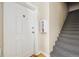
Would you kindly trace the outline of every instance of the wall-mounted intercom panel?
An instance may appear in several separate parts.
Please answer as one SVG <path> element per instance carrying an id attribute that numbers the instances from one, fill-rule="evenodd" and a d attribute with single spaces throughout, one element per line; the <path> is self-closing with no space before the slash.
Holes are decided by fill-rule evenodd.
<path id="1" fill-rule="evenodd" d="M 40 22 L 40 32 L 43 33 L 47 33 L 47 20 L 45 19 L 41 19 Z"/>

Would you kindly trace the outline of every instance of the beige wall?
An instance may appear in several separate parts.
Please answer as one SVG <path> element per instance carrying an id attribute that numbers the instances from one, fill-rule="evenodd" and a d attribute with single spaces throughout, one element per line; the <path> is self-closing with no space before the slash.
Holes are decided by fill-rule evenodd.
<path id="1" fill-rule="evenodd" d="M 50 3 L 50 11 L 48 12 L 50 12 L 49 16 L 50 14 L 49 18 L 50 16 L 49 23 L 49 41 L 50 51 L 52 51 L 53 47 L 54 43 L 55 45 L 55 41 L 56 41 L 62 27 L 64 23 L 67 13 L 67 7 L 65 3 L 62 3 L 57 2 L 53 3 Z"/>
<path id="2" fill-rule="evenodd" d="M 47 54 L 49 53 L 49 45 L 48 32 L 46 33 L 41 33 L 39 29 L 39 50 Z M 39 9 L 39 15 L 38 16 L 39 20 L 45 19 L 47 22 L 49 19 L 49 3 L 40 3 L 39 7 L 38 11 Z"/>

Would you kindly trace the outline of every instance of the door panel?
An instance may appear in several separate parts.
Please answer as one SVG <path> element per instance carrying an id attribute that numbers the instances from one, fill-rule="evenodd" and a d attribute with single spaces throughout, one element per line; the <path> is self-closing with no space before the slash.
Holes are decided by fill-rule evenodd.
<path id="1" fill-rule="evenodd" d="M 17 21 L 18 23 L 20 19 L 20 23 L 18 24 L 17 25 L 17 33 L 16 33 L 18 38 L 17 41 L 18 42 L 17 45 L 18 46 L 17 53 L 18 56 L 22 56 L 23 54 L 23 56 L 28 55 L 28 53 L 31 53 L 29 52 L 33 53 L 34 39 L 32 33 L 32 24 L 33 26 L 32 22 L 33 18 L 30 18 L 33 16 L 31 12 L 26 8 L 22 6 L 18 5 L 17 6 L 16 10 L 17 8 L 17 17 L 18 17 Z M 19 28 L 18 29 L 18 27 L 19 27 Z M 19 31 L 19 32 L 18 33 L 18 31 Z M 20 39 L 20 37 L 21 37 L 21 38 Z M 20 52 L 19 53 L 19 51 L 20 51 Z M 31 55 L 32 54 L 30 54 L 30 55 Z"/>
<path id="2" fill-rule="evenodd" d="M 9 57 L 14 56 L 19 56 L 17 57 L 24 56 L 31 56 L 34 52 L 33 53 L 34 49 L 34 42 L 35 38 L 34 40 L 35 36 L 34 34 L 32 34 L 33 29 L 32 28 L 34 25 L 33 21 L 34 23 L 34 19 L 35 15 L 34 17 L 34 12 L 23 6 L 15 3 L 4 3 L 4 56 L 11 56 Z"/>

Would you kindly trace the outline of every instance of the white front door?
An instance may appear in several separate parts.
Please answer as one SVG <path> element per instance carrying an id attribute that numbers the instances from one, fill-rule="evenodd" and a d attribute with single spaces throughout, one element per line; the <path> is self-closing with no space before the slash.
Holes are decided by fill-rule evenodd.
<path id="1" fill-rule="evenodd" d="M 23 6 L 15 3 L 4 3 L 4 38 L 5 36 L 4 41 L 4 56 L 31 56 L 34 52 L 34 46 L 35 42 L 34 44 L 35 38 L 34 40 L 35 36 L 34 31 L 35 23 L 34 25 L 35 20 L 34 22 L 35 18 L 35 16 L 34 12 L 26 7 Z"/>
<path id="2" fill-rule="evenodd" d="M 16 9 L 17 13 L 16 12 L 17 16 L 17 22 L 16 20 L 17 24 L 16 23 L 17 27 L 17 31 L 16 33 L 17 41 L 17 49 L 18 47 L 17 51 L 17 55 L 20 56 L 28 56 L 32 55 L 34 48 L 33 50 L 34 46 L 34 37 L 32 33 L 32 30 L 34 29 L 32 29 L 34 26 L 33 27 L 34 23 L 33 25 L 34 16 L 33 12 L 28 9 L 27 8 L 22 6 L 18 4 L 17 5 Z"/>

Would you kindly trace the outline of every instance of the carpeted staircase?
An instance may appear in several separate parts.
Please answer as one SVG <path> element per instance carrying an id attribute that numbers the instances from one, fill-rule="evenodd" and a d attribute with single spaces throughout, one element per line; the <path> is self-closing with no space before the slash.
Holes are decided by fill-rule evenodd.
<path id="1" fill-rule="evenodd" d="M 79 10 L 74 10 L 76 11 L 69 12 L 65 22 L 62 29 L 60 33 L 57 41 L 56 42 L 55 46 L 53 47 L 53 51 L 50 53 L 51 57 L 79 57 Z"/>

